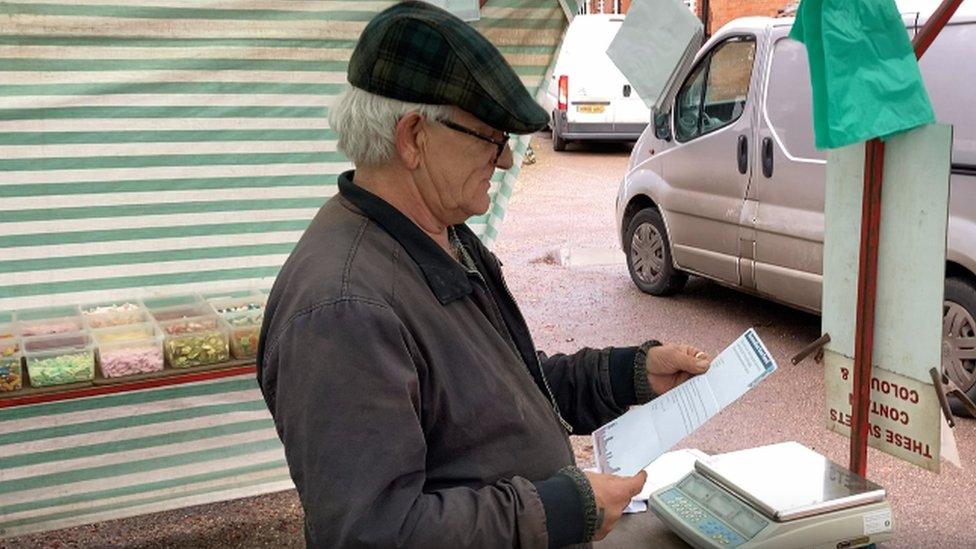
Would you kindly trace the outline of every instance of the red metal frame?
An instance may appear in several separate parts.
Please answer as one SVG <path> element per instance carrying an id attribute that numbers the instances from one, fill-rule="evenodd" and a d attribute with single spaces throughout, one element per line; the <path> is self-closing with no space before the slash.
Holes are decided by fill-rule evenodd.
<path id="1" fill-rule="evenodd" d="M 866 144 L 859 262 L 852 401 L 852 427 L 849 470 L 866 477 L 871 375 L 874 338 L 874 327 L 877 281 L 877 260 L 879 239 L 884 158 L 884 144 L 877 138 Z M 913 40 L 913 46 L 917 60 L 922 56 L 954 14 L 962 0 L 944 0 L 929 18 Z"/>
<path id="2" fill-rule="evenodd" d="M 60 392 L 36 394 L 0 399 L 0 409 L 17 406 L 44 403 L 139 390 L 197 382 L 256 373 L 256 365 L 245 365 L 222 369 L 173 375 L 159 378 L 88 387 Z"/>
<path id="3" fill-rule="evenodd" d="M 873 355 L 875 310 L 876 300 L 878 247 L 879 241 L 884 158 L 884 145 L 879 139 L 873 139 L 866 144 L 862 213 L 855 337 L 852 414 L 852 438 L 850 460 L 850 469 L 862 476 L 866 475 L 867 443 L 869 424 L 870 384 Z"/>
<path id="4" fill-rule="evenodd" d="M 944 0 L 928 19 L 923 27 L 917 34 L 913 40 L 913 47 L 917 59 L 920 59 L 950 19 L 963 0 Z"/>

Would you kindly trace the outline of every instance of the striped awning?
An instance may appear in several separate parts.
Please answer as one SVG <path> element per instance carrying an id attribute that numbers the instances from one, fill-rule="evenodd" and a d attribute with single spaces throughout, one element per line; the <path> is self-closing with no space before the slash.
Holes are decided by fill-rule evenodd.
<path id="1" fill-rule="evenodd" d="M 234 378 L 54 403 L 0 409 L 0 531 L 0 537 L 5 537 L 293 488 L 273 424 L 251 374 Z"/>
<path id="2" fill-rule="evenodd" d="M 336 176 L 351 165 L 339 152 L 327 121 L 328 106 L 344 85 L 347 60 L 366 21 L 393 2 L 370 0 L 0 0 L 0 311 L 54 303 L 76 303 L 165 293 L 208 292 L 268 285 L 321 203 L 336 192 Z M 291 488 L 280 445 L 251 373 L 194 383 L 0 409 L 0 538 Z M 500 48 L 530 90 L 539 90 L 565 27 L 564 13 L 555 0 L 489 0 L 476 27 Z M 514 143 L 516 166 L 493 177 L 491 210 L 470 223 L 488 244 L 496 237 L 528 143 L 527 136 Z"/>
<path id="3" fill-rule="evenodd" d="M 327 123 L 329 105 L 345 84 L 346 64 L 361 30 L 375 13 L 393 3 L 387 0 L 32 0 L 0 2 L 0 211 L 0 310 L 188 291 L 210 292 L 256 285 L 268 286 L 318 207 L 336 191 L 336 175 L 352 166 L 336 148 L 336 136 Z M 498 46 L 531 91 L 539 89 L 566 22 L 556 1 L 490 0 L 474 26 Z M 515 144 L 515 168 L 494 174 L 491 211 L 469 222 L 488 244 L 496 237 L 529 138 L 521 138 Z"/>

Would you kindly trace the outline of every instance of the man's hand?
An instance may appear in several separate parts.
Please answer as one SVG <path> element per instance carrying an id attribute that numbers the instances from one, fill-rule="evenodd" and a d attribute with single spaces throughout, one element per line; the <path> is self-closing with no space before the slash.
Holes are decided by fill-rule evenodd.
<path id="1" fill-rule="evenodd" d="M 662 394 L 694 376 L 706 372 L 712 359 L 709 355 L 698 349 L 688 345 L 664 345 L 652 347 L 647 351 L 646 368 L 651 389 L 658 395 Z"/>
<path id="2" fill-rule="evenodd" d="M 593 540 L 599 540 L 604 539 L 622 515 L 622 513 L 633 497 L 640 493 L 645 483 L 647 476 L 646 471 L 641 470 L 638 474 L 631 477 L 625 477 L 589 472 L 585 473 L 591 485 L 595 497 L 597 516 L 597 527 Z"/>

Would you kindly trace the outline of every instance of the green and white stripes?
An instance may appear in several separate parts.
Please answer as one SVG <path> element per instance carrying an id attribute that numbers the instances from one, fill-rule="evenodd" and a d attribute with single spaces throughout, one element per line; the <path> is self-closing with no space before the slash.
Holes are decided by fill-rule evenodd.
<path id="1" fill-rule="evenodd" d="M 222 290 L 269 284 L 317 209 L 336 192 L 336 176 L 352 166 L 336 149 L 336 136 L 327 125 L 328 108 L 345 83 L 346 64 L 363 26 L 390 0 L 0 0 L 0 311 L 56 303 L 78 303 L 136 295 Z M 292 488 L 278 438 L 251 375 L 187 385 L 0 410 L 0 536 L 8 536 Z M 540 88 L 566 24 L 555 0 L 489 0 L 476 27 L 498 46 L 531 91 Z M 496 238 L 530 138 L 514 140 L 515 168 L 493 175 L 491 210 L 470 223 L 488 244 Z"/>
<path id="2" fill-rule="evenodd" d="M 392 4 L 389 0 L 264 0 L 39 0 L 0 2 L 0 160 L 0 310 L 173 292 L 210 291 L 268 284 L 319 206 L 335 192 L 336 175 L 352 166 L 336 149 L 336 137 L 327 123 L 328 106 L 344 86 L 346 66 L 360 31 L 376 12 Z M 539 89 L 566 22 L 556 1 L 490 0 L 475 26 L 497 45 L 530 89 Z M 489 244 L 496 235 L 528 141 L 524 137 L 516 145 L 516 167 L 493 178 L 493 206 L 487 215 L 471 220 L 471 225 Z"/>
<path id="3" fill-rule="evenodd" d="M 0 535 L 7 536 L 285 489 L 292 488 L 280 443 L 251 375 L 168 388 L 0 410 L 0 529 Z"/>

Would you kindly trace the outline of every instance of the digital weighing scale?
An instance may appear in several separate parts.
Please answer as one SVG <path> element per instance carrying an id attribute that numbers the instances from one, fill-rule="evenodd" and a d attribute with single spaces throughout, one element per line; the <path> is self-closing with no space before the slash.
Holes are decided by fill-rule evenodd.
<path id="1" fill-rule="evenodd" d="M 890 539 L 893 525 L 891 509 L 886 500 L 883 488 L 795 442 L 789 442 L 718 455 L 696 461 L 694 469 L 680 480 L 653 493 L 648 502 L 650 507 L 663 522 L 690 545 L 699 549 L 726 548 L 759 549 L 819 548 L 843 549 L 867 546 Z"/>

